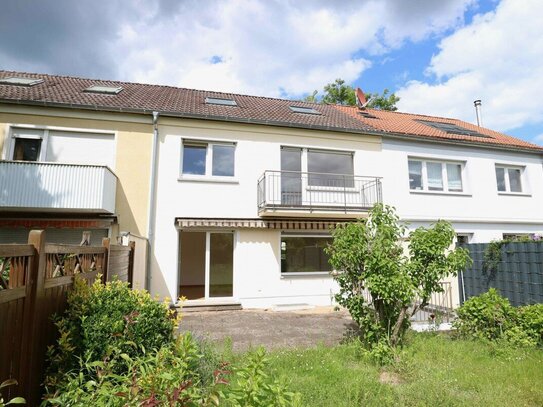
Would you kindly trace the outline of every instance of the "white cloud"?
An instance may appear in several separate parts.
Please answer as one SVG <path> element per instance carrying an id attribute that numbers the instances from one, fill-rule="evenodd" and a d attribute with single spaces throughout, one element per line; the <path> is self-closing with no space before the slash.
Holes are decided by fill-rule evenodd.
<path id="1" fill-rule="evenodd" d="M 475 122 L 474 99 L 482 99 L 483 124 L 488 127 L 503 131 L 543 122 L 543 35 L 543 10 L 539 0 L 502 0 L 493 12 L 476 16 L 472 23 L 458 30 L 441 41 L 439 45 L 440 50 L 432 59 L 426 72 L 437 81 L 416 81 L 410 82 L 396 93 L 402 98 L 398 105 L 401 110 L 461 118 L 470 122 Z"/>
<path id="2" fill-rule="evenodd" d="M 275 96 L 300 96 L 340 77 L 349 82 L 356 80 L 371 64 L 370 59 L 359 56 L 361 52 L 370 55 L 381 54 L 398 47 L 406 40 L 418 40 L 458 25 L 466 8 L 473 0 L 419 1 L 407 8 L 401 0 L 379 1 L 375 0 L 331 2 L 325 1 L 302 2 L 291 0 L 261 1 L 251 0 L 188 2 L 182 6 L 157 3 L 155 10 L 160 16 L 143 7 L 138 17 L 124 22 L 116 42 L 117 54 L 124 55 L 119 65 L 120 77 L 131 80 L 196 88 Z"/>

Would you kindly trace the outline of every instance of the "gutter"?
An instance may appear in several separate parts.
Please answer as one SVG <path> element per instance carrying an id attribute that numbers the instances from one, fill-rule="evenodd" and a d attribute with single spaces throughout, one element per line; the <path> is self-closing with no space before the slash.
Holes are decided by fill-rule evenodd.
<path id="1" fill-rule="evenodd" d="M 152 114 L 153 126 L 153 137 L 151 154 L 150 181 L 149 197 L 147 233 L 148 237 L 148 248 L 146 270 L 145 289 L 150 292 L 151 280 L 151 262 L 152 254 L 154 250 L 155 234 L 156 204 L 156 189 L 157 167 L 158 145 L 159 134 L 158 131 L 158 126 L 159 112 L 153 110 Z"/>
<path id="2" fill-rule="evenodd" d="M 226 116 L 211 115 L 188 113 L 165 111 L 161 111 L 160 115 L 164 117 L 209 120 L 224 122 L 229 122 L 247 124 L 254 124 L 303 129 L 309 129 L 354 134 L 373 135 L 386 138 L 399 139 L 410 141 L 421 141 L 429 143 L 476 147 L 484 149 L 490 149 L 506 151 L 516 151 L 532 153 L 533 154 L 543 156 L 543 148 L 539 149 L 519 146 L 497 144 L 493 143 L 480 143 L 473 141 L 450 139 L 438 139 L 430 137 L 408 134 L 387 132 L 376 130 L 353 128 L 347 128 L 328 126 L 304 124 L 271 120 L 267 120 L 244 118 L 234 118 Z M 140 114 L 159 113 L 148 109 L 123 108 L 118 107 L 95 105 L 88 105 L 65 103 L 42 101 L 34 101 L 7 99 L 0 98 L 0 103 L 28 106 L 35 106 L 65 108 L 117 113 Z"/>

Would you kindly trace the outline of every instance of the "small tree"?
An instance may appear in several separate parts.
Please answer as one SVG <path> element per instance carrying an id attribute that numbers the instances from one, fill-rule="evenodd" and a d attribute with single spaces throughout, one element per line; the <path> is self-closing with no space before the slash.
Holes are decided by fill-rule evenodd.
<path id="1" fill-rule="evenodd" d="M 399 224 L 399 219 L 393 208 L 378 203 L 371 210 L 368 219 L 339 225 L 333 232 L 333 244 L 327 249 L 332 267 L 339 271 L 334 277 L 339 284 L 340 292 L 335 296 L 338 303 L 348 309 L 353 319 L 360 327 L 362 340 L 370 347 L 385 340 L 392 348 L 400 344 L 409 325 L 409 319 L 419 309 L 427 305 L 433 292 L 444 292 L 439 281 L 450 274 L 455 275 L 469 264 L 470 260 L 467 250 L 460 248 L 449 251 L 454 237 L 454 230 L 448 222 L 439 221 L 430 228 L 419 228 L 409 234 L 409 255 L 405 256 L 401 241 L 405 233 L 405 227 Z"/>
<path id="2" fill-rule="evenodd" d="M 400 98 L 393 93 L 389 94 L 389 90 L 385 88 L 381 95 L 378 93 L 371 93 L 367 95 L 367 99 L 369 100 L 368 107 L 374 109 L 390 111 L 397 111 L 396 103 L 400 101 Z"/>

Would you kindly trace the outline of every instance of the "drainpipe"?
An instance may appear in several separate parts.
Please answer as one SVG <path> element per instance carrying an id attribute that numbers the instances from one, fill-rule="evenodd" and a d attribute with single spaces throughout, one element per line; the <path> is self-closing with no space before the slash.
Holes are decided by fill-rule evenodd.
<path id="1" fill-rule="evenodd" d="M 156 184 L 157 166 L 158 144 L 159 139 L 158 126 L 159 112 L 154 111 L 152 114 L 153 122 L 153 139 L 151 155 L 151 168 L 150 183 L 149 198 L 147 234 L 148 238 L 147 269 L 145 287 L 149 292 L 151 285 L 151 273 L 152 255 L 154 247 L 156 207 Z"/>
<path id="2" fill-rule="evenodd" d="M 482 123 L 481 104 L 482 104 L 481 100 L 475 100 L 474 103 L 475 108 L 476 112 L 477 121 L 477 125 L 480 127 L 484 124 Z"/>

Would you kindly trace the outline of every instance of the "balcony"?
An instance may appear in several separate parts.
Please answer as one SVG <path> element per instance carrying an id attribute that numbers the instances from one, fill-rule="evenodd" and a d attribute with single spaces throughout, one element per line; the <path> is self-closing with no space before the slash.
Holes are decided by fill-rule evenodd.
<path id="1" fill-rule="evenodd" d="M 310 173 L 286 171 L 265 171 L 258 181 L 258 207 L 260 216 L 298 216 L 302 213 L 319 216 L 355 217 L 367 211 L 376 203 L 382 202 L 382 196 L 381 179 L 377 177 L 370 177 L 336 174 Z"/>
<path id="2" fill-rule="evenodd" d="M 103 166 L 20 161 L 0 161 L 0 206 L 1 210 L 43 212 L 64 212 L 99 213 L 115 213 L 116 176 L 108 167 Z"/>

